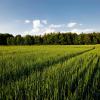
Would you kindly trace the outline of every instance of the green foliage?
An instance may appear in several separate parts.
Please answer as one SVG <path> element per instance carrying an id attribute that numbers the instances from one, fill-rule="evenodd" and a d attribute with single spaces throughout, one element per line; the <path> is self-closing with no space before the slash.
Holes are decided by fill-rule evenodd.
<path id="1" fill-rule="evenodd" d="M 5 33 L 7 34 L 0 34 L 0 45 L 7 45 L 7 39 L 13 37 L 11 34 Z"/>
<path id="2" fill-rule="evenodd" d="M 46 34 L 42 36 L 40 35 L 41 36 L 36 36 L 26 35 L 25 37 L 21 37 L 21 35 L 16 35 L 15 37 L 9 34 L 0 34 L 0 45 L 32 45 L 36 44 L 41 45 L 41 44 L 48 45 L 48 44 L 55 45 L 76 45 L 81 44 L 79 45 L 89 44 L 87 45 L 92 44 L 100 44 L 100 33 L 91 33 L 87 34 L 83 33 L 78 35 L 75 33 L 62 33 L 58 32 L 60 33 L 54 33 Z"/>

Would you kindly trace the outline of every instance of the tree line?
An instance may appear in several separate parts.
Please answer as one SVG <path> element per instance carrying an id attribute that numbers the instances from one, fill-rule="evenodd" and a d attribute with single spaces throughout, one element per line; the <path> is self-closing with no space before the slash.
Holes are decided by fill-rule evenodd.
<path id="1" fill-rule="evenodd" d="M 36 44 L 41 45 L 50 45 L 48 44 L 55 45 L 77 45 L 92 44 L 100 44 L 100 33 L 94 33 L 96 32 L 92 33 L 88 33 L 88 34 L 83 33 L 78 35 L 79 34 L 73 33 L 62 33 L 58 32 L 60 33 L 54 33 L 46 34 L 42 36 L 41 35 L 39 36 L 34 36 L 28 35 L 21 37 L 23 36 L 19 35 L 14 36 L 11 34 L 6 34 L 8 33 L 4 34 L 0 33 L 0 45 L 32 45 Z"/>

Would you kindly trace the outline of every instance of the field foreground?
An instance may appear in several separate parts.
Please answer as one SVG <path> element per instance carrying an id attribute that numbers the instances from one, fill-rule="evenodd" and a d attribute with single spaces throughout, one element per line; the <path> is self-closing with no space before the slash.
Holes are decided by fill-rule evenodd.
<path id="1" fill-rule="evenodd" d="M 0 46 L 0 100 L 99 100 L 100 96 L 100 45 L 78 45 L 74 46 L 54 45 L 47 46 L 49 45 L 45 46 Z"/>

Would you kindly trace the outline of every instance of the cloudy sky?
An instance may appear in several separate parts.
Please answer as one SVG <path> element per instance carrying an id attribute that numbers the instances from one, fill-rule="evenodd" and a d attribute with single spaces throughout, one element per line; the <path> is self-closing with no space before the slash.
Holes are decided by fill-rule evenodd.
<path id="1" fill-rule="evenodd" d="M 38 35 L 51 32 L 78 32 L 76 33 L 87 32 L 100 31 L 100 0 L 0 0 L 0 33 L 10 33 L 14 35 L 18 34 L 25 35 L 25 34 Z"/>

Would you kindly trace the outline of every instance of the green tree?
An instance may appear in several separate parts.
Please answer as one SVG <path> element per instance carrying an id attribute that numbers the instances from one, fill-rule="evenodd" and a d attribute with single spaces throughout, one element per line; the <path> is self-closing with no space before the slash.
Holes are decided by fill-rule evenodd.
<path id="1" fill-rule="evenodd" d="M 30 45 L 34 44 L 34 38 L 32 36 L 28 35 L 27 34 L 24 38 L 24 44 L 26 45 Z"/>

